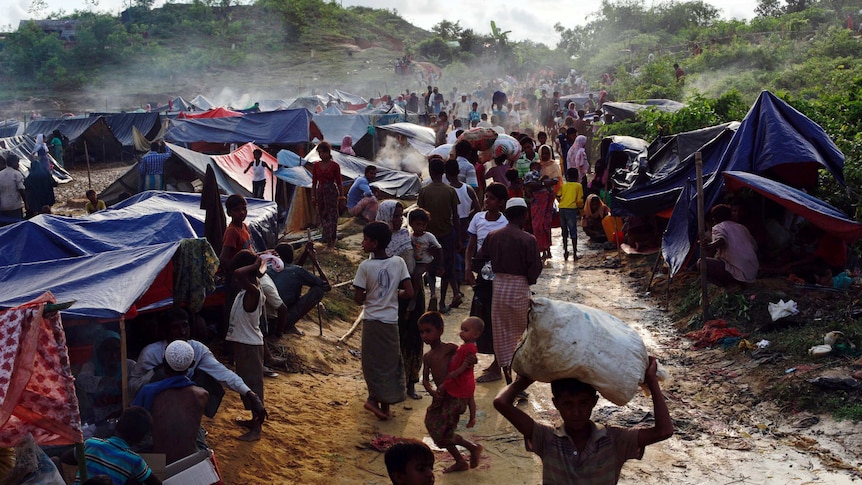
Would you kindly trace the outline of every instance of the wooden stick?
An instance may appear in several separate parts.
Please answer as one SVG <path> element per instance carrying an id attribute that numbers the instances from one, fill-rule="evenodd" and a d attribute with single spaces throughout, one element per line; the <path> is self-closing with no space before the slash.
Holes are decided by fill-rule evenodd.
<path id="1" fill-rule="evenodd" d="M 122 316 L 119 321 L 121 353 L 121 368 L 122 398 L 123 410 L 127 409 L 129 405 L 128 380 L 127 347 L 127 340 L 125 320 L 125 316 Z"/>
<path id="2" fill-rule="evenodd" d="M 86 140 L 84 142 L 85 154 L 85 158 L 87 167 L 88 183 L 88 189 L 92 189 L 91 173 L 90 168 L 89 156 L 88 152 L 88 148 Z"/>
<path id="3" fill-rule="evenodd" d="M 76 460 L 78 464 L 78 471 L 80 479 L 80 483 L 82 483 L 88 479 L 88 475 L 87 470 L 85 452 L 85 446 L 83 442 L 81 443 L 75 443 L 76 456 Z"/>
<path id="4" fill-rule="evenodd" d="M 363 312 L 360 312 L 359 316 L 358 316 L 350 329 L 340 338 L 338 340 L 339 343 L 343 343 L 356 331 L 360 324 L 362 320 Z"/>
<path id="5" fill-rule="evenodd" d="M 695 155 L 697 194 L 698 234 L 698 241 L 704 237 L 705 229 L 705 215 L 703 185 L 703 165 L 701 151 L 696 151 Z M 706 255 L 701 246 L 700 257 L 701 290 L 702 294 L 702 315 L 705 323 L 709 319 L 708 283 L 707 276 Z"/>

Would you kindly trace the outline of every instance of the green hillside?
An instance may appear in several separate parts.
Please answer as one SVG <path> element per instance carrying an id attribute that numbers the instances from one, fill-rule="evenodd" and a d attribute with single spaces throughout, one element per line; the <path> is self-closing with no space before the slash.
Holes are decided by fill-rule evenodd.
<path id="1" fill-rule="evenodd" d="M 762 89 L 771 89 L 825 128 L 847 157 L 846 174 L 850 192 L 823 181 L 828 200 L 854 214 L 862 198 L 856 191 L 862 181 L 862 95 L 862 53 L 858 28 L 862 20 L 862 0 L 758 0 L 758 16 L 750 21 L 721 19 L 716 8 L 699 0 L 648 4 L 643 0 L 605 0 L 586 25 L 574 27 L 555 26 L 562 39 L 558 47 L 511 40 L 506 26 L 492 23 L 486 33 L 463 28 L 456 20 L 442 20 L 429 33 L 410 24 L 395 12 L 314 0 L 258 0 L 250 5 L 237 5 L 236 0 L 202 0 L 152 9 L 150 0 L 139 0 L 119 17 L 80 11 L 64 18 L 78 20 L 75 43 L 64 44 L 56 34 L 45 33 L 33 23 L 5 36 L 0 51 L 0 116 L 23 119 L 34 109 L 48 116 L 98 110 L 132 109 L 177 95 L 192 96 L 198 94 L 251 104 L 260 99 L 285 99 L 339 88 L 369 97 L 424 88 L 417 76 L 394 74 L 394 61 L 405 55 L 443 67 L 438 85 L 445 93 L 457 86 L 463 91 L 479 81 L 508 77 L 539 82 L 542 73 L 555 72 L 558 79 L 575 68 L 593 89 L 606 89 L 614 100 L 666 98 L 687 102 L 689 107 L 674 115 L 645 111 L 636 122 L 608 125 L 601 134 L 625 133 L 650 139 L 661 133 L 669 134 L 741 118 Z M 674 77 L 673 63 L 679 63 L 687 74 L 682 83 Z M 855 25 L 848 29 L 848 14 Z"/>

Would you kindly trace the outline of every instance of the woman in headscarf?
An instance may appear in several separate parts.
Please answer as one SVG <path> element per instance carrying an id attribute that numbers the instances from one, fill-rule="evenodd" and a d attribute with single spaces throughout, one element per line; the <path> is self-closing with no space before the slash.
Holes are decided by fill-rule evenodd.
<path id="1" fill-rule="evenodd" d="M 344 154 L 352 156 L 356 156 L 355 152 L 352 146 L 353 142 L 351 135 L 345 135 L 342 140 L 342 142 L 339 151 Z"/>
<path id="2" fill-rule="evenodd" d="M 554 189 L 561 179 L 559 168 L 551 158 L 549 146 L 545 145 L 539 150 L 540 160 L 540 179 L 527 184 L 531 194 L 530 209 L 530 218 L 534 235 L 543 260 L 550 259 L 551 235 L 551 230 L 553 215 L 553 206 L 556 191 Z M 525 184 L 527 179 L 525 176 Z"/>
<path id="3" fill-rule="evenodd" d="M 414 399 L 421 399 L 414 387 L 419 381 L 422 359 L 423 343 L 419 334 L 418 325 L 418 319 L 425 311 L 424 291 L 420 288 L 413 300 L 399 300 L 398 322 L 401 352 L 406 378 L 406 389 L 407 395 Z M 376 220 L 386 223 L 392 232 L 392 238 L 386 249 L 387 256 L 398 256 L 404 259 L 410 273 L 414 272 L 415 264 L 414 249 L 409 231 L 403 227 L 403 206 L 396 200 L 385 200 L 379 204 Z"/>
<path id="4" fill-rule="evenodd" d="M 610 214 L 610 210 L 600 198 L 597 194 L 590 194 L 587 198 L 584 207 L 584 216 L 582 217 L 581 224 L 585 234 L 592 240 L 601 242 L 607 240 L 607 237 L 602 224 L 602 220 Z"/>
<path id="5" fill-rule="evenodd" d="M 122 392 L 122 375 L 120 337 L 115 331 L 102 330 L 96 337 L 93 347 L 94 351 L 92 358 L 82 366 L 81 370 L 76 379 L 77 388 L 85 392 L 91 401 L 98 435 L 106 431 L 109 435 L 111 430 L 107 420 L 119 416 L 123 409 Z M 127 377 L 136 362 L 127 358 Z"/>
<path id="6" fill-rule="evenodd" d="M 312 203 L 316 205 L 321 222 L 323 239 L 327 244 L 328 249 L 334 248 L 337 235 L 337 222 L 339 214 L 339 199 L 342 195 L 342 179 L 339 165 L 332 159 L 331 146 L 328 142 L 324 141 L 318 145 L 317 150 L 321 160 L 311 166 L 312 178 Z"/>
<path id="7" fill-rule="evenodd" d="M 26 193 L 27 205 L 29 212 L 27 217 L 32 217 L 40 213 L 44 206 L 52 206 L 56 203 L 54 192 L 54 181 L 50 171 L 46 167 L 40 160 L 31 160 L 29 173 L 24 182 Z"/>
<path id="8" fill-rule="evenodd" d="M 51 173 L 53 168 L 52 163 L 48 155 L 48 149 L 45 143 L 43 134 L 37 134 L 35 144 L 33 151 L 34 156 L 35 155 L 37 159 L 43 166 L 48 173 Z"/>
<path id="9" fill-rule="evenodd" d="M 573 146 L 570 149 L 570 155 L 567 155 L 567 168 L 576 168 L 579 173 L 579 181 L 583 187 L 587 187 L 587 175 L 590 169 L 590 166 L 586 152 L 587 137 L 583 135 L 578 135 L 575 139 Z"/>

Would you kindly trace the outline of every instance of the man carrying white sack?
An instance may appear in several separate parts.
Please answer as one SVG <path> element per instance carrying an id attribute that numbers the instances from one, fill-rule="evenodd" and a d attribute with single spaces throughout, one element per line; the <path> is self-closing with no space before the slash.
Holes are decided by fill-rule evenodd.
<path id="1" fill-rule="evenodd" d="M 656 375 L 658 362 L 650 356 L 643 382 L 651 392 L 656 425 L 649 428 L 632 429 L 600 425 L 589 420 L 598 399 L 597 391 L 591 386 L 573 378 L 560 379 L 551 382 L 553 402 L 564 422 L 555 428 L 543 423 L 537 423 L 527 414 L 513 404 L 518 394 L 522 393 L 535 381 L 519 375 L 515 381 L 502 390 L 494 400 L 494 407 L 524 435 L 527 449 L 538 455 L 543 461 L 543 485 L 587 483 L 592 485 L 617 484 L 623 464 L 629 459 L 641 459 L 646 446 L 669 438 L 674 433 L 673 425 Z"/>

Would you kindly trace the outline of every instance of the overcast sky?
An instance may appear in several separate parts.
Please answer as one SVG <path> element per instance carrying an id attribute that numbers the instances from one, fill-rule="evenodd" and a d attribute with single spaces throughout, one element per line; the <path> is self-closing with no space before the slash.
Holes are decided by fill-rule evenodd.
<path id="1" fill-rule="evenodd" d="M 472 2 L 460 0 L 412 0 L 408 2 L 401 0 L 337 0 L 345 6 L 361 5 L 369 7 L 393 9 L 408 21 L 419 27 L 430 30 L 432 26 L 445 19 L 452 21 L 459 20 L 462 27 L 470 28 L 479 33 L 490 33 L 490 21 L 494 20 L 499 28 L 511 31 L 510 40 L 530 40 L 547 44 L 553 48 L 559 39 L 553 29 L 554 24 L 559 22 L 567 26 L 585 24 L 588 16 L 599 9 L 602 0 L 583 0 L 577 3 L 578 8 L 564 8 L 564 15 L 561 6 L 572 6 L 576 3 L 557 0 L 497 0 L 493 2 Z M 38 12 L 34 15 L 27 11 L 33 0 L 0 0 L 0 30 L 16 29 L 20 20 L 43 17 L 47 13 L 63 9 L 67 12 L 88 8 L 83 0 L 45 0 L 48 6 L 48 12 Z M 705 0 L 720 9 L 723 18 L 751 19 L 757 2 L 752 0 Z M 131 0 L 95 0 L 99 4 L 95 9 L 116 14 L 128 6 Z M 164 0 L 156 0 L 156 6 L 163 4 Z M 647 5 L 654 3 L 647 0 Z"/>

